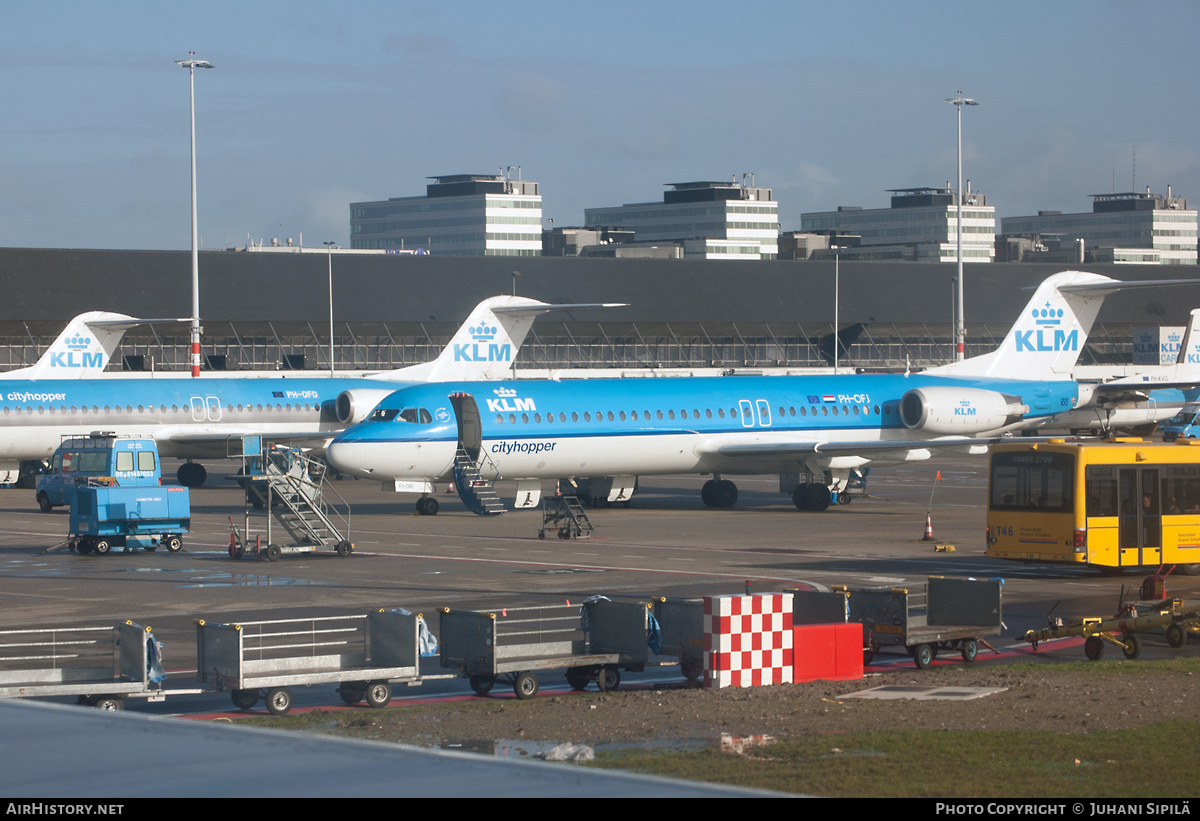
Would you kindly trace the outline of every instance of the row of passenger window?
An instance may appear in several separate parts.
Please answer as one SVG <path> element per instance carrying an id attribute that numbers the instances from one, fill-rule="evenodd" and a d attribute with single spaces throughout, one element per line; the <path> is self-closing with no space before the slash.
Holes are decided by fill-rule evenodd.
<path id="1" fill-rule="evenodd" d="M 781 405 L 778 410 L 780 418 L 802 416 L 860 416 L 881 415 L 880 405 L 812 405 L 786 408 Z M 594 415 L 594 421 L 625 421 L 676 420 L 677 414 L 674 409 L 655 411 L 652 418 L 651 411 L 597 411 Z M 715 418 L 736 420 L 753 418 L 753 412 L 749 406 L 730 408 L 727 415 L 725 408 L 703 410 L 703 419 Z M 540 414 L 520 413 L 520 422 L 524 424 L 533 423 L 555 423 L 555 413 Z M 701 409 L 680 409 L 677 417 L 682 420 L 701 419 Z M 496 424 L 517 424 L 518 414 L 510 413 L 506 418 L 504 414 L 496 414 Z M 586 411 L 581 414 L 584 422 L 593 421 L 593 413 Z M 559 411 L 557 421 L 564 424 L 567 420 L 567 414 Z M 573 422 L 580 422 L 579 412 L 572 412 L 569 419 Z M 892 410 L 890 406 L 885 405 L 882 412 L 890 416 Z"/>
<path id="2" fill-rule="evenodd" d="M 6 415 L 14 414 L 55 413 L 67 414 L 130 413 L 139 413 L 152 412 L 189 414 L 193 409 L 189 406 L 172 405 L 168 411 L 167 405 L 153 406 L 106 406 L 102 408 L 98 406 L 44 406 L 4 407 L 2 412 Z M 276 412 L 311 411 L 318 410 L 320 406 L 316 404 L 294 405 L 290 404 L 258 405 L 229 404 L 224 407 L 225 412 L 246 411 L 269 411 L 273 408 Z"/>

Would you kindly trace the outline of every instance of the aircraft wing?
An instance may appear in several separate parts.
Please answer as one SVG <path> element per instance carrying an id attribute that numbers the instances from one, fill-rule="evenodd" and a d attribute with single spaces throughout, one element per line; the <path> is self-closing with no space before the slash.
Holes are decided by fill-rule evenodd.
<path id="1" fill-rule="evenodd" d="M 177 456 L 176 449 L 184 450 L 188 456 L 202 453 L 216 457 L 241 454 L 241 445 L 238 441 L 235 449 L 230 447 L 231 442 L 246 434 L 259 435 L 264 441 L 316 449 L 322 449 L 339 431 L 311 431 L 273 432 L 244 427 L 229 426 L 218 428 L 210 428 L 205 431 L 190 431 L 183 427 L 160 428 L 154 432 L 154 439 L 162 454 L 168 457 Z"/>
<path id="2" fill-rule="evenodd" d="M 986 454 L 991 445 L 1015 440 L 1011 435 L 998 435 L 987 437 L 949 436 L 927 439 L 862 440 L 850 441 L 808 440 L 791 439 L 785 436 L 765 437 L 757 442 L 745 442 L 743 437 L 714 437 L 697 447 L 696 454 L 707 461 L 734 464 L 758 463 L 767 466 L 785 466 L 820 457 L 859 457 L 866 460 L 903 461 L 927 459 L 934 450 L 954 451 L 974 455 Z M 1021 437 L 1022 442 L 1046 441 L 1049 437 Z"/>

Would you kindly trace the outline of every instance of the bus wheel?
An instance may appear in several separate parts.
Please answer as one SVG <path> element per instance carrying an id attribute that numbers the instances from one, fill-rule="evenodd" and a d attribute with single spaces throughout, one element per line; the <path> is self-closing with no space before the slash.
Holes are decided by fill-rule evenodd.
<path id="1" fill-rule="evenodd" d="M 1085 656 L 1092 661 L 1098 661 L 1103 658 L 1104 650 L 1104 641 L 1098 636 L 1090 636 L 1085 640 L 1084 647 Z"/>
<path id="2" fill-rule="evenodd" d="M 1190 576 L 1200 576 L 1200 564 L 1193 563 L 1189 564 L 1182 564 L 1176 566 L 1182 574 Z"/>

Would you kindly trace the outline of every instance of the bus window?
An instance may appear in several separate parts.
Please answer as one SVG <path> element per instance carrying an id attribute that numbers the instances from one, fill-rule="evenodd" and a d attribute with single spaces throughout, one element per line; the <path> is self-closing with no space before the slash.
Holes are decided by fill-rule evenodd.
<path id="1" fill-rule="evenodd" d="M 998 453 L 993 456 L 990 483 L 990 507 L 994 510 L 1020 511 L 1071 512 L 1074 508 L 1074 457 L 1068 454 L 1044 453 Z"/>
<path id="2" fill-rule="evenodd" d="M 1109 466 L 1087 466 L 1085 473 L 1086 517 L 1114 517 L 1118 515 L 1118 501 L 1117 482 L 1114 468 Z"/>

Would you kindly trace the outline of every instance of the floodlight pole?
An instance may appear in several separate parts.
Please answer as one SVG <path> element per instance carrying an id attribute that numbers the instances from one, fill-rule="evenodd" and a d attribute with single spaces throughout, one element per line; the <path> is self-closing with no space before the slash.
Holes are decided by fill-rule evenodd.
<path id="1" fill-rule="evenodd" d="M 334 241 L 325 241 L 323 244 L 327 247 L 328 263 L 329 303 L 329 320 L 330 330 L 329 359 L 330 377 L 334 377 L 334 330 L 333 307 L 332 270 L 332 251 L 336 244 Z"/>
<path id="2" fill-rule="evenodd" d="M 957 110 L 957 190 L 956 194 L 957 210 L 957 268 L 955 334 L 956 359 L 961 362 L 965 357 L 965 331 L 963 285 L 962 217 L 962 109 L 964 105 L 977 106 L 975 99 L 963 98 L 960 90 L 957 98 L 946 99 L 945 102 L 955 105 Z"/>
<path id="3" fill-rule="evenodd" d="M 198 377 L 200 368 L 200 338 L 202 330 L 199 317 L 198 246 L 195 117 L 194 94 L 194 69 L 199 68 L 212 69 L 213 65 L 207 61 L 195 59 L 195 52 L 189 52 L 189 60 L 176 61 L 176 65 L 189 69 L 190 99 L 191 171 L 191 254 L 192 276 L 192 314 L 190 326 L 191 346 L 190 357 L 191 373 L 192 377 Z"/>

